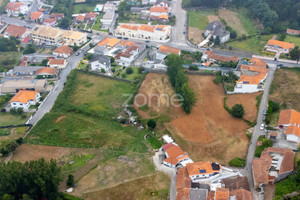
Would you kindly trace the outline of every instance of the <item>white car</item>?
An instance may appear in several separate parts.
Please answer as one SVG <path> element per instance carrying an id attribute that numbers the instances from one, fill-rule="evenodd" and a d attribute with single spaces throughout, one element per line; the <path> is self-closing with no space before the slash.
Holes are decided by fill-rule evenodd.
<path id="1" fill-rule="evenodd" d="M 264 130 L 265 126 L 266 125 L 262 124 L 260 126 L 260 130 Z"/>

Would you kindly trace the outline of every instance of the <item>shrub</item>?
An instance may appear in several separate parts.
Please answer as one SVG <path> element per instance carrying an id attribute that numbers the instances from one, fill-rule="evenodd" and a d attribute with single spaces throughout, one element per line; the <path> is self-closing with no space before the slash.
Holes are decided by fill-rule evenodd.
<path id="1" fill-rule="evenodd" d="M 242 118 L 244 114 L 244 109 L 242 105 L 241 104 L 237 104 L 233 106 L 231 110 L 231 114 L 235 117 L 240 118 Z"/>
<path id="2" fill-rule="evenodd" d="M 237 157 L 233 159 L 229 162 L 230 167 L 231 166 L 237 167 L 241 167 L 245 166 L 245 160 Z"/>
<path id="3" fill-rule="evenodd" d="M 71 174 L 69 174 L 68 177 L 66 184 L 68 187 L 73 187 L 74 185 L 74 176 Z"/>
<path id="4" fill-rule="evenodd" d="M 152 119 L 150 119 L 147 123 L 147 127 L 148 125 L 149 129 L 153 130 L 156 126 L 156 121 Z"/>
<path id="5" fill-rule="evenodd" d="M 138 69 L 138 73 L 141 74 L 145 69 L 143 67 L 139 67 Z"/>
<path id="6" fill-rule="evenodd" d="M 126 68 L 126 74 L 132 74 L 133 73 L 133 69 L 131 67 L 127 67 L 129 68 Z"/>

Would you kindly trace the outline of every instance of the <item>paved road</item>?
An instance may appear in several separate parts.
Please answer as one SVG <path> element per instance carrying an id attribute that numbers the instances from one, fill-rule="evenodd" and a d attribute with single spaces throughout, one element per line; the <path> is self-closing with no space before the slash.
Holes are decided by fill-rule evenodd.
<path id="1" fill-rule="evenodd" d="M 34 23 L 26 22 L 26 21 L 16 18 L 7 17 L 2 15 L 0 18 L 0 20 L 8 24 L 11 24 L 15 25 L 22 26 L 30 28 L 36 27 L 35 26 L 38 24 Z"/>
<path id="2" fill-rule="evenodd" d="M 66 84 L 67 76 L 70 74 L 71 70 L 75 68 L 83 57 L 84 53 L 81 53 L 81 54 L 77 56 L 73 55 L 73 56 L 69 58 L 69 61 L 65 69 L 63 69 L 62 73 L 61 73 L 57 83 L 54 88 L 49 94 L 40 107 L 36 112 L 29 120 L 27 123 L 34 125 L 41 119 L 42 119 L 44 115 L 50 111 L 56 100 L 58 96 L 63 89 L 65 82 Z M 89 49 L 89 44 L 86 45 L 86 46 L 81 49 L 85 52 Z"/>
<path id="3" fill-rule="evenodd" d="M 263 122 L 262 118 L 263 114 L 263 112 L 267 107 L 268 98 L 269 94 L 270 87 L 276 70 L 276 65 L 272 64 L 270 66 L 270 70 L 265 82 L 264 92 L 261 101 L 258 114 L 257 121 L 257 125 L 255 126 L 250 145 L 249 144 L 248 152 L 246 160 L 246 167 L 242 170 L 242 174 L 246 176 L 248 179 L 249 185 L 254 197 L 256 197 L 256 196 L 253 184 L 252 171 L 252 161 L 254 157 L 255 150 L 257 141 L 259 136 L 265 134 L 265 132 L 261 130 L 260 131 L 260 126 Z"/>

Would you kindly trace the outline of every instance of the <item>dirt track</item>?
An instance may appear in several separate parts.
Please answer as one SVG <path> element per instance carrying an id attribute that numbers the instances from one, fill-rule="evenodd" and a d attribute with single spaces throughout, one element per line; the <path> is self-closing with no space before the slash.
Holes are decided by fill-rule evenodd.
<path id="1" fill-rule="evenodd" d="M 164 128 L 168 129 L 178 144 L 195 160 L 210 160 L 219 161 L 226 163 L 236 156 L 243 157 L 246 155 L 248 140 L 246 136 L 246 129 L 250 127 L 242 120 L 234 118 L 224 109 L 223 104 L 225 95 L 222 86 L 213 83 L 215 76 L 189 76 L 189 85 L 195 92 L 197 98 L 197 102 L 190 115 L 186 115 L 181 108 L 169 108 L 167 114 L 164 107 L 160 109 L 160 114 L 168 115 L 171 119 L 170 123 L 164 123 Z M 169 83 L 159 84 L 155 87 L 154 82 L 158 82 L 166 75 L 154 74 L 149 74 L 140 89 L 140 92 L 151 91 L 155 88 L 160 93 L 166 92 L 166 90 L 170 92 Z M 142 118 L 148 118 L 150 116 L 140 111 Z M 152 106 L 148 112 L 150 114 L 152 109 L 156 110 L 158 108 L 152 108 Z"/>

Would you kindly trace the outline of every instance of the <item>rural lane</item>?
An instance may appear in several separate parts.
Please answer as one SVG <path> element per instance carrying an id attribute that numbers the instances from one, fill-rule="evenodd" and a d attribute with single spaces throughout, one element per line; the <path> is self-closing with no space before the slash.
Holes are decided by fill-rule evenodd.
<path id="1" fill-rule="evenodd" d="M 72 69 L 76 68 L 78 64 L 83 57 L 85 51 L 86 52 L 89 48 L 89 43 L 88 43 L 83 47 L 80 49 L 84 51 L 77 56 L 74 53 L 69 59 L 69 61 L 67 65 L 62 71 L 59 78 L 58 79 L 57 83 L 53 89 L 44 100 L 39 108 L 32 117 L 28 120 L 27 124 L 31 124 L 34 126 L 39 120 L 43 118 L 44 115 L 50 111 L 56 100 L 58 96 L 63 89 L 64 85 L 67 81 L 67 77 L 70 73 Z"/>
<path id="2" fill-rule="evenodd" d="M 267 107 L 268 103 L 268 99 L 270 88 L 276 69 L 276 65 L 272 64 L 269 64 L 270 68 L 270 70 L 265 82 L 264 91 L 260 104 L 257 120 L 257 123 L 255 127 L 254 126 L 254 131 L 252 135 L 251 141 L 248 150 L 248 152 L 246 160 L 246 167 L 242 170 L 242 174 L 248 178 L 249 185 L 254 197 L 257 198 L 257 196 L 255 192 L 253 179 L 252 174 L 252 161 L 254 157 L 255 150 L 257 141 L 258 141 L 258 137 L 265 134 L 265 132 L 261 130 L 260 131 L 260 126 L 263 122 L 263 113 L 264 111 Z"/>

